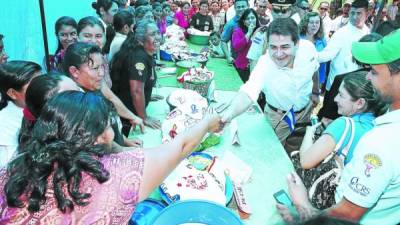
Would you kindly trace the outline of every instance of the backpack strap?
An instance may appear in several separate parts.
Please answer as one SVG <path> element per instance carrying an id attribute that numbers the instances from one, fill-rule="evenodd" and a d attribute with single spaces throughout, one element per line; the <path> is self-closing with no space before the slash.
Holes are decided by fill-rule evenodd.
<path id="1" fill-rule="evenodd" d="M 336 154 L 343 144 L 344 141 L 350 128 L 351 124 L 349 123 L 351 123 L 348 119 L 350 118 L 344 117 L 343 118 L 345 121 L 345 128 L 343 133 L 335 147 L 334 151 L 332 152 L 335 154 Z"/>

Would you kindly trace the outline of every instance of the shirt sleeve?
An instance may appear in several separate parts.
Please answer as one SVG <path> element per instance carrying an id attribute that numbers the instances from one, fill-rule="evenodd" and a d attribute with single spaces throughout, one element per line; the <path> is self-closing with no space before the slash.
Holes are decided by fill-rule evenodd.
<path id="1" fill-rule="evenodd" d="M 233 30 L 233 26 L 232 21 L 230 21 L 226 24 L 225 25 L 223 31 L 221 35 L 221 41 L 225 42 L 229 42 L 231 38 Z"/>
<path id="2" fill-rule="evenodd" d="M 258 60 L 259 58 L 262 54 L 262 49 L 263 51 L 265 33 L 260 31 L 258 31 L 254 37 L 253 36 L 252 42 L 246 57 L 250 60 Z"/>
<path id="3" fill-rule="evenodd" d="M 343 185 L 343 195 L 346 199 L 359 206 L 366 208 L 371 208 L 376 204 L 392 180 L 393 169 L 396 167 L 392 164 L 397 160 L 393 160 L 393 154 L 392 156 L 386 152 L 378 151 L 384 147 L 381 143 L 377 142 L 377 138 L 370 132 L 363 136 L 354 151 L 355 155 L 343 172 L 343 182 L 339 185 Z"/>
<path id="4" fill-rule="evenodd" d="M 264 55 L 260 58 L 260 59 L 251 73 L 249 79 L 246 83 L 241 86 L 240 91 L 241 91 L 247 94 L 253 102 L 257 102 L 260 93 L 263 87 L 265 80 L 265 61 L 268 56 Z"/>
<path id="5" fill-rule="evenodd" d="M 341 33 L 336 32 L 331 38 L 329 42 L 325 48 L 320 52 L 318 54 L 318 61 L 321 63 L 326 62 L 331 60 L 338 54 L 340 50 L 342 45 L 343 39 L 340 34 Z"/>
<path id="6" fill-rule="evenodd" d="M 135 80 L 139 81 L 144 82 L 147 80 L 147 74 L 151 72 L 151 68 L 146 68 L 148 67 L 145 60 L 141 57 L 138 55 L 134 60 L 134 62 L 130 65 L 129 72 L 129 79 L 131 80 Z"/>
<path id="7" fill-rule="evenodd" d="M 343 133 L 345 128 L 346 122 L 345 118 L 341 117 L 331 122 L 333 123 L 330 123 L 323 133 L 323 134 L 327 134 L 331 136 L 334 140 L 336 144 L 337 144 L 342 136 Z"/>
<path id="8" fill-rule="evenodd" d="M 242 28 L 237 28 L 233 31 L 232 38 L 232 46 L 235 52 L 237 52 L 241 50 L 246 47 L 249 43 L 249 39 L 248 41 L 244 33 L 241 29 Z"/>

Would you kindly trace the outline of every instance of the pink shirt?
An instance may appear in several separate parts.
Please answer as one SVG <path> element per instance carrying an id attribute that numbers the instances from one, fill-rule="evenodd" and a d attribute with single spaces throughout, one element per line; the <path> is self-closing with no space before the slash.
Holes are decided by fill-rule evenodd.
<path id="1" fill-rule="evenodd" d="M 187 29 L 189 26 L 189 21 L 190 23 L 188 16 L 184 15 L 185 14 L 181 11 L 179 11 L 175 13 L 175 18 L 178 22 L 178 24 L 177 25 L 185 29 Z"/>
<path id="2" fill-rule="evenodd" d="M 251 45 L 251 40 L 247 40 L 243 31 L 240 27 L 238 27 L 234 29 L 232 36 L 232 44 L 233 50 L 236 54 L 236 58 L 234 59 L 234 63 L 237 68 L 242 69 L 246 69 L 249 64 L 249 60 L 246 58 L 248 52 Z"/>
<path id="3" fill-rule="evenodd" d="M 57 203 L 53 195 L 53 190 L 52 185 L 49 185 L 46 195 L 46 204 L 41 206 L 40 212 L 32 214 L 26 208 L 9 208 L 5 200 L 4 187 L 6 180 L 5 170 L 0 170 L 0 224 L 16 224 L 20 225 L 35 224 L 63 224 L 67 225 L 90 224 L 127 224 L 134 210 L 139 198 L 139 188 L 142 178 L 144 163 L 144 157 L 143 150 L 134 150 L 136 151 L 124 152 L 103 156 L 100 160 L 103 164 L 105 169 L 109 171 L 110 175 L 109 180 L 102 184 L 98 184 L 97 180 L 84 173 L 82 177 L 80 192 L 89 193 L 93 196 L 88 199 L 89 204 L 85 206 L 74 205 L 74 210 L 63 214 L 57 207 Z"/>

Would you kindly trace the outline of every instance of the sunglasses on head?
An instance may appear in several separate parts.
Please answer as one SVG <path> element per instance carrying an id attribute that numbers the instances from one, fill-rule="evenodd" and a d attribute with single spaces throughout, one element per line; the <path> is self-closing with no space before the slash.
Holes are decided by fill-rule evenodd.
<path id="1" fill-rule="evenodd" d="M 280 14 L 285 14 L 291 9 L 288 7 L 273 7 L 272 11 L 277 14 L 282 13 Z"/>

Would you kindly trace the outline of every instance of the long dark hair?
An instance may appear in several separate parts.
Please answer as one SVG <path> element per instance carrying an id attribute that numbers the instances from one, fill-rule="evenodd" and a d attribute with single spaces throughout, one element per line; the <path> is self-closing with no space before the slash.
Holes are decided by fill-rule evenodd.
<path id="1" fill-rule="evenodd" d="M 243 30 L 245 34 L 247 33 L 248 29 L 246 25 L 245 26 L 245 21 L 250 13 L 253 13 L 255 15 L 256 19 L 256 26 L 253 31 L 253 33 L 258 29 L 259 25 L 259 21 L 257 13 L 254 9 L 250 8 L 247 8 L 243 13 L 238 22 L 239 27 Z"/>
<path id="2" fill-rule="evenodd" d="M 76 29 L 77 29 L 78 26 L 76 21 L 71 17 L 67 16 L 63 16 L 58 19 L 55 24 L 55 33 L 57 37 L 58 45 L 57 49 L 55 53 L 55 55 L 59 53 L 63 48 L 63 47 L 58 37 L 58 34 L 62 27 L 63 26 L 71 26 Z"/>
<path id="3" fill-rule="evenodd" d="M 366 105 L 364 112 L 372 112 L 375 116 L 379 116 L 385 113 L 388 109 L 388 105 L 381 101 L 381 99 L 377 96 L 372 84 L 367 78 L 366 80 L 367 71 L 363 70 L 359 70 L 348 74 L 344 77 L 342 82 L 344 87 L 351 97 L 353 101 L 355 101 L 361 98 L 365 99 Z"/>
<path id="4" fill-rule="evenodd" d="M 11 88 L 17 91 L 20 91 L 24 85 L 28 84 L 32 78 L 34 74 L 41 71 L 41 66 L 36 63 L 28 61 L 10 61 L 0 65 L 0 95 L 1 93 L 0 102 L 0 110 L 4 108 L 8 105 L 8 101 L 12 101 L 12 99 L 8 96 L 7 91 Z"/>
<path id="5" fill-rule="evenodd" d="M 26 107 L 35 118 L 38 118 L 40 114 L 42 109 L 47 101 L 52 97 L 58 93 L 59 89 L 58 84 L 63 80 L 63 75 L 55 74 L 50 73 L 50 74 L 40 76 L 33 78 L 27 89 L 25 97 Z M 19 152 L 23 151 L 25 145 L 31 136 L 32 131 L 35 121 L 27 120 L 23 118 L 21 128 L 18 140 L 19 140 L 19 144 L 18 148 Z"/>
<path id="6" fill-rule="evenodd" d="M 129 33 L 126 39 L 121 46 L 120 50 L 113 56 L 111 63 L 111 67 L 110 74 L 112 81 L 113 85 L 112 89 L 115 94 L 119 94 L 119 87 L 121 74 L 128 68 L 134 68 L 134 64 L 133 66 L 137 48 L 142 47 L 143 44 L 147 37 L 147 31 L 151 25 L 152 26 L 158 27 L 153 20 L 139 20 L 134 33 Z"/>
<path id="7" fill-rule="evenodd" d="M 12 207 L 24 207 L 21 197 L 26 196 L 29 212 L 37 212 L 46 200 L 45 193 L 50 185 L 54 191 L 54 195 L 59 209 L 63 212 L 74 209 L 74 205 L 83 206 L 89 204 L 87 200 L 92 195 L 80 191 L 80 185 L 82 177 L 82 172 L 85 172 L 102 184 L 109 179 L 109 173 L 97 158 L 107 154 L 108 145 L 95 145 L 96 138 L 103 133 L 108 125 L 110 114 L 113 110 L 111 103 L 101 96 L 93 92 L 66 91 L 56 95 L 47 102 L 33 128 L 31 137 L 24 148 L 23 153 L 18 155 L 8 166 L 8 174 L 9 178 L 4 188 L 8 205 Z M 63 184 L 67 184 L 67 192 L 63 191 Z M 48 182 L 49 175 L 52 175 L 52 180 Z"/>

